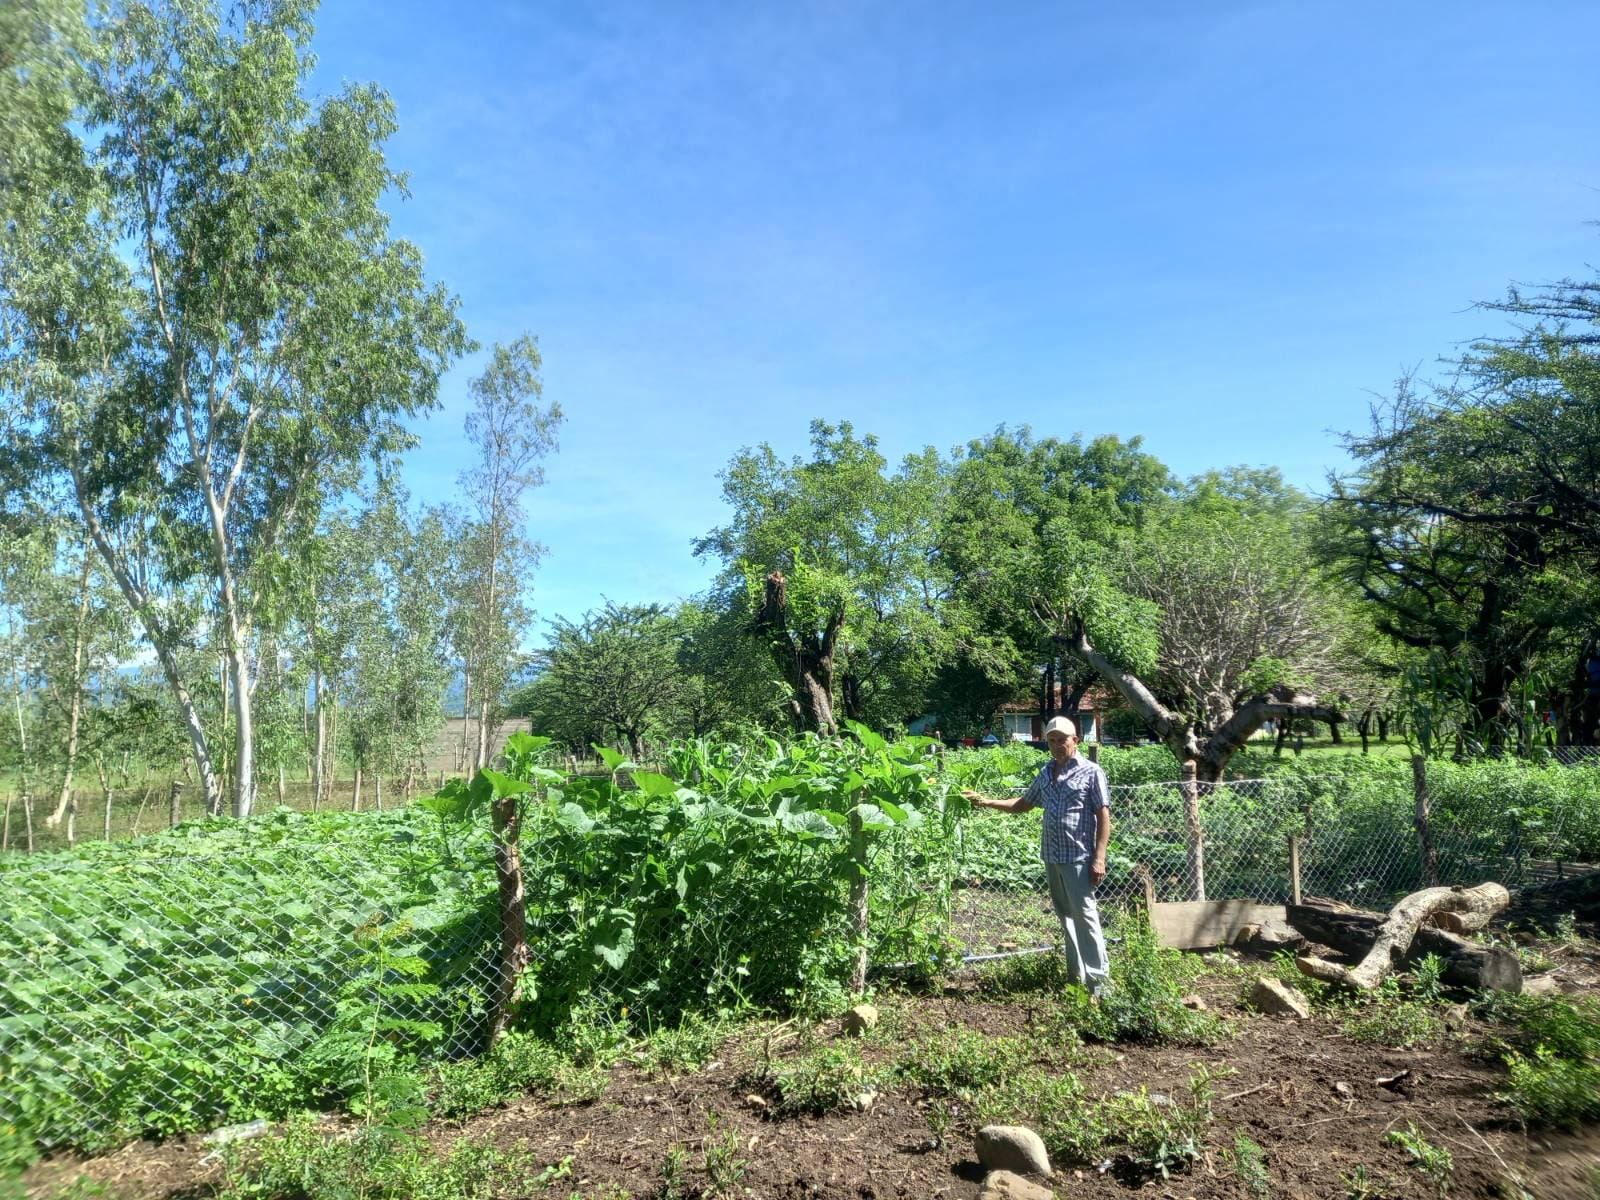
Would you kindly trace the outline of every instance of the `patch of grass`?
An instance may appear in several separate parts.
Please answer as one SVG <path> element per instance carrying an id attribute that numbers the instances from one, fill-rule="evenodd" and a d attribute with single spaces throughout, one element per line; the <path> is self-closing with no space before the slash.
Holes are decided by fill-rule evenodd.
<path id="1" fill-rule="evenodd" d="M 1398 1048 L 1404 1048 L 1437 1040 L 1444 1033 L 1444 1023 L 1437 1013 L 1425 1003 L 1413 1000 L 1379 1000 L 1349 1017 L 1341 1024 L 1344 1034 L 1355 1041 Z"/>
<path id="2" fill-rule="evenodd" d="M 1224 1157 L 1249 1193 L 1258 1200 L 1269 1200 L 1271 1193 L 1270 1179 L 1267 1171 L 1265 1153 L 1261 1146 L 1245 1134 L 1240 1134 L 1235 1137 L 1232 1149 L 1223 1153 Z"/>
<path id="3" fill-rule="evenodd" d="M 1381 1200 L 1383 1193 L 1381 1186 L 1373 1180 L 1364 1164 L 1359 1164 L 1341 1177 L 1345 1200 Z"/>
<path id="4" fill-rule="evenodd" d="M 1453 1157 L 1447 1149 L 1431 1144 L 1412 1123 L 1408 1122 L 1406 1130 L 1391 1130 L 1384 1139 L 1387 1144 L 1400 1146 L 1405 1150 L 1414 1165 L 1430 1180 L 1438 1195 L 1443 1196 L 1447 1193 L 1453 1166 Z"/>
<path id="5" fill-rule="evenodd" d="M 803 1113 L 821 1114 L 844 1111 L 856 1106 L 858 1097 L 878 1084 L 877 1076 L 863 1061 L 856 1045 L 848 1042 L 821 1045 L 795 1058 L 774 1066 L 765 1082 L 778 1095 L 774 1110 L 779 1116 Z"/>
<path id="6" fill-rule="evenodd" d="M 608 1081 L 606 1066 L 594 1061 L 580 1064 L 549 1043 L 529 1034 L 511 1032 L 503 1036 L 489 1053 L 481 1057 L 441 1065 L 432 1072 L 432 1099 L 429 1108 L 438 1116 L 456 1121 L 530 1093 L 575 1103 L 597 1099 Z"/>
<path id="7" fill-rule="evenodd" d="M 1068 987 L 1060 1003 L 1060 1022 L 1067 1028 L 1098 1041 L 1156 1044 L 1211 1045 L 1229 1036 L 1232 1027 L 1219 1016 L 1186 1008 L 1181 1002 L 1204 965 L 1178 951 L 1162 948 L 1146 920 L 1127 919 L 1118 925 L 1124 941 L 1112 959 L 1110 985 L 1096 1003 L 1083 988 Z"/>
<path id="8" fill-rule="evenodd" d="M 1600 1065 L 1565 1058 L 1544 1046 L 1540 1046 L 1529 1056 L 1512 1053 L 1507 1059 L 1509 1086 L 1499 1097 L 1511 1105 L 1521 1119 L 1530 1125 L 1556 1126 L 1575 1131 L 1586 1121 L 1600 1120 Z"/>
<path id="9" fill-rule="evenodd" d="M 314 1115 L 300 1114 L 290 1119 L 281 1133 L 232 1148 L 225 1156 L 225 1176 L 217 1200 L 319 1200 L 354 1196 L 369 1200 L 485 1200 L 528 1195 L 541 1190 L 561 1174 L 561 1166 L 542 1167 L 525 1151 L 506 1151 L 486 1142 L 462 1140 L 440 1153 L 420 1138 L 378 1126 L 365 1127 L 349 1138 L 323 1134 Z"/>
<path id="10" fill-rule="evenodd" d="M 897 1075 L 936 1096 L 969 1096 L 1023 1069 L 1031 1055 L 1030 1048 L 1022 1040 L 1006 1037 L 991 1037 L 969 1029 L 959 1027 L 944 1030 L 928 1038 L 911 1044 L 895 1066 Z"/>
<path id="11" fill-rule="evenodd" d="M 719 1133 L 715 1132 L 716 1114 L 707 1114 L 711 1128 L 702 1142 L 707 1187 L 703 1195 L 710 1197 L 730 1197 L 739 1194 L 739 1185 L 749 1164 L 743 1154 L 743 1142 L 737 1130 L 729 1129 Z"/>
<path id="12" fill-rule="evenodd" d="M 685 1013 L 676 1027 L 663 1026 L 656 1029 L 636 1045 L 631 1055 L 636 1064 L 653 1075 L 668 1076 L 690 1073 L 697 1070 L 713 1058 L 736 1024 L 732 1017 L 721 1014 L 704 1015 Z"/>
<path id="13" fill-rule="evenodd" d="M 1001 997 L 1020 994 L 1061 992 L 1069 983 L 1064 957 L 1052 951 L 1016 955 L 980 965 L 976 974 L 976 981 L 979 993 L 991 997 Z"/>

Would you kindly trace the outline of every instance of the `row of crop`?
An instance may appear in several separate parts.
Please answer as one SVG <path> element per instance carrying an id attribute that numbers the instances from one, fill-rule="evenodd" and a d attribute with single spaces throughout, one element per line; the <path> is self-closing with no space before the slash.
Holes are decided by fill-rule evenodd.
<path id="1" fill-rule="evenodd" d="M 519 1024 L 554 1036 L 577 1017 L 657 1026 L 693 1009 L 835 1005 L 863 943 L 849 907 L 856 865 L 870 872 L 868 950 L 881 961 L 933 964 L 944 951 L 955 817 L 921 744 L 890 748 L 877 739 L 745 746 L 683 746 L 664 772 L 572 777 L 541 765 L 534 739 L 521 740 L 508 770 L 391 814 L 276 814 L 246 822 L 211 822 L 49 857 L 0 859 L 0 1123 L 29 1145 L 108 1146 L 142 1133 L 168 1133 L 357 1096 L 375 1066 L 480 1052 L 500 985 L 494 846 L 480 796 L 505 790 L 519 803 L 529 950 Z"/>

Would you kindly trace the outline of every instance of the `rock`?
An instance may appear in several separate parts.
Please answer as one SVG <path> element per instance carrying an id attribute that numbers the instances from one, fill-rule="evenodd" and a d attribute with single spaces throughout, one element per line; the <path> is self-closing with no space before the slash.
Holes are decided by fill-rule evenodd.
<path id="1" fill-rule="evenodd" d="M 989 1173 L 984 1181 L 978 1200 L 1051 1200 L 1052 1192 L 1050 1188 L 1010 1171 L 997 1170 Z"/>
<path id="2" fill-rule="evenodd" d="M 1242 945 L 1250 942 L 1259 935 L 1261 928 L 1259 924 L 1247 923 L 1240 927 L 1233 940 L 1235 945 Z"/>
<path id="3" fill-rule="evenodd" d="M 860 1004 L 849 1010 L 842 1019 L 843 1030 L 849 1036 L 860 1036 L 875 1027 L 879 1020 L 879 1011 L 871 1004 Z"/>
<path id="4" fill-rule="evenodd" d="M 1348 1084 L 1342 1081 L 1335 1081 L 1332 1086 L 1335 1093 L 1342 1098 L 1349 1099 L 1352 1095 L 1352 1089 Z"/>
<path id="5" fill-rule="evenodd" d="M 852 1097 L 852 1104 L 855 1109 L 864 1112 L 870 1110 L 876 1102 L 880 1094 L 877 1088 L 869 1087 Z"/>
<path id="6" fill-rule="evenodd" d="M 1026 1127 L 991 1125 L 980 1129 L 975 1140 L 979 1163 L 991 1171 L 1050 1177 L 1051 1169 L 1048 1154 L 1040 1135 Z"/>
<path id="7" fill-rule="evenodd" d="M 1558 982 L 1553 974 L 1546 974 L 1524 979 L 1522 990 L 1524 994 L 1540 996 L 1545 996 L 1562 994 Z"/>
<path id="8" fill-rule="evenodd" d="M 1183 997 L 1181 1001 L 1182 1005 L 1187 1009 L 1202 1012 L 1208 1011 L 1208 1006 L 1202 997 L 1192 993 Z"/>
<path id="9" fill-rule="evenodd" d="M 769 1107 L 768 1101 L 763 1097 L 757 1094 L 752 1093 L 745 1096 L 744 1101 L 749 1107 L 757 1111 L 767 1111 Z"/>
<path id="10" fill-rule="evenodd" d="M 1309 1019 L 1310 1011 L 1306 997 L 1297 990 L 1272 977 L 1259 978 L 1248 997 L 1250 1005 L 1264 1014 L 1292 1016 L 1301 1019 Z"/>
<path id="11" fill-rule="evenodd" d="M 1469 1011 L 1466 1004 L 1455 1004 L 1446 1008 L 1442 1015 L 1445 1028 L 1452 1032 L 1459 1032 L 1467 1027 L 1469 1020 Z"/>

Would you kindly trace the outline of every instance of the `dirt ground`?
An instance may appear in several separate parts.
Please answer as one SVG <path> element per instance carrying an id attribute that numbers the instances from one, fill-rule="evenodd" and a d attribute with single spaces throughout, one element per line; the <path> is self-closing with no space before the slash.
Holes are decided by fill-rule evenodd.
<path id="1" fill-rule="evenodd" d="M 1243 1133 L 1263 1147 L 1272 1197 L 1366 1200 L 1436 1197 L 1439 1191 L 1383 1135 L 1410 1122 L 1455 1158 L 1448 1196 L 1523 1198 L 1514 1180 L 1535 1200 L 1600 1200 L 1600 1126 L 1576 1135 L 1522 1132 L 1494 1094 L 1506 1081 L 1502 1065 L 1473 1051 L 1487 1029 L 1468 1019 L 1436 1045 L 1407 1051 L 1375 1047 L 1346 1038 L 1336 1017 L 1316 1013 L 1309 1021 L 1255 1015 L 1242 1006 L 1238 972 L 1208 970 L 1197 989 L 1213 1011 L 1236 1021 L 1237 1036 L 1212 1048 L 1093 1047 L 1078 1074 L 1092 1095 L 1143 1087 L 1178 1095 L 1196 1062 L 1233 1069 L 1219 1084 L 1205 1159 L 1170 1179 L 1132 1177 L 1121 1167 L 1060 1167 L 1053 1182 L 1057 1196 L 1264 1199 L 1236 1176 L 1224 1151 Z M 683 1148 L 689 1194 L 704 1186 L 704 1141 L 737 1131 L 744 1171 L 735 1195 L 812 1200 L 975 1199 L 982 1183 L 969 1127 L 958 1121 L 944 1141 L 937 1140 L 915 1090 L 888 1090 L 867 1113 L 771 1120 L 753 1096 L 750 1072 L 762 1039 L 747 1035 L 730 1040 L 704 1069 L 672 1079 L 651 1077 L 632 1065 L 616 1066 L 601 1100 L 565 1107 L 528 1098 L 456 1126 L 434 1126 L 428 1135 L 442 1146 L 463 1135 L 524 1148 L 552 1167 L 570 1158 L 569 1169 L 547 1194 L 660 1196 L 663 1162 L 673 1146 Z M 96 1160 L 62 1158 L 38 1164 L 25 1179 L 28 1197 L 49 1197 L 81 1175 L 104 1185 L 109 1196 L 171 1199 L 209 1195 L 220 1174 L 209 1146 L 196 1138 L 134 1145 Z M 892 1055 L 894 1042 L 950 1026 L 1029 1038 L 1047 1002 L 1039 996 L 986 1000 L 968 980 L 933 996 L 882 997 L 884 1023 L 864 1051 L 869 1059 Z M 1563 991 L 1600 992 L 1600 952 L 1554 954 Z M 1343 1177 L 1364 1164 L 1372 1191 L 1349 1192 Z M 1378 1084 L 1408 1070 L 1398 1085 Z"/>

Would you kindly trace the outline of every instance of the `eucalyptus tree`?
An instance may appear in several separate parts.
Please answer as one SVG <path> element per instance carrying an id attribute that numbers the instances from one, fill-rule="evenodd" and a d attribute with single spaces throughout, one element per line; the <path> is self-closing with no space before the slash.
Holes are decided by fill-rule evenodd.
<path id="1" fill-rule="evenodd" d="M 530 577 L 543 548 L 523 534 L 523 495 L 544 482 L 542 459 L 555 450 L 562 413 L 558 403 L 542 404 L 541 359 L 536 339 L 526 334 L 505 345 L 497 344 L 484 371 L 470 384 L 474 405 L 466 420 L 466 434 L 478 453 L 478 460 L 461 478 L 474 516 L 458 549 L 467 596 L 457 634 L 463 658 L 469 705 L 475 695 L 479 717 L 473 768 L 487 765 L 493 729 L 530 615 L 525 602 Z"/>
<path id="2" fill-rule="evenodd" d="M 304 0 L 246 0 L 222 10 L 202 0 L 114 6 L 91 21 L 80 52 L 64 54 L 60 72 L 10 71 L 50 97 L 34 106 L 30 153 L 6 160 L 7 186 L 0 198 L 0 368 L 19 451 L 34 484 L 58 484 L 136 618 L 171 688 L 208 803 L 217 807 L 223 792 L 182 652 L 206 629 L 220 644 L 231 686 L 235 814 L 248 815 L 256 792 L 252 711 L 260 617 L 292 557 L 289 542 L 358 471 L 409 444 L 403 420 L 434 404 L 439 374 L 468 344 L 452 298 L 424 278 L 418 250 L 390 233 L 382 198 L 405 187 L 382 148 L 396 126 L 393 104 L 379 87 L 355 84 L 315 104 L 305 96 L 313 25 Z"/>

